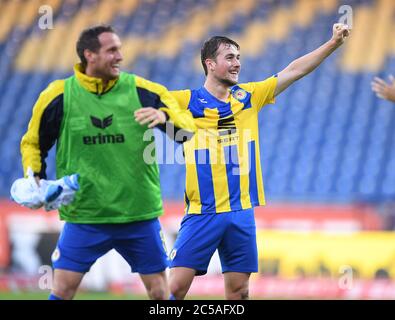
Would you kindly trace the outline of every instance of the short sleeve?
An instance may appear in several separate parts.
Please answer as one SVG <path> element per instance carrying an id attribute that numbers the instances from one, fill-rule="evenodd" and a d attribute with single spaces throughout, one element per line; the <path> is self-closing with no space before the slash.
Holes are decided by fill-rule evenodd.
<path id="1" fill-rule="evenodd" d="M 277 83 L 277 75 L 276 75 L 259 82 L 251 82 L 238 85 L 243 89 L 251 93 L 251 101 L 252 107 L 258 111 L 262 110 L 262 107 L 266 105 L 275 103 L 275 98 L 274 94 Z"/>

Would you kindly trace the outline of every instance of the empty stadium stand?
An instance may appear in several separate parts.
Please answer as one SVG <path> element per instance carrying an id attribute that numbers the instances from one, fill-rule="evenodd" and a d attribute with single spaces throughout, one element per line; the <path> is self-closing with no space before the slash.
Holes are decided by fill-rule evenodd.
<path id="1" fill-rule="evenodd" d="M 124 69 L 163 84 L 170 89 L 196 88 L 202 85 L 204 78 L 199 62 L 200 46 L 207 37 L 218 34 L 227 35 L 236 39 L 241 44 L 242 64 L 241 82 L 262 80 L 281 70 L 294 59 L 314 49 L 331 37 L 332 26 L 340 17 L 338 9 L 343 2 L 335 0 L 217 0 L 127 0 L 119 1 L 97 0 L 44 0 L 31 1 L 1 0 L 0 8 L 0 196 L 8 197 L 11 182 L 22 175 L 19 142 L 28 124 L 33 104 L 39 94 L 53 79 L 68 77 L 77 58 L 74 48 L 76 39 L 82 28 L 100 22 L 113 24 L 123 39 Z M 354 14 L 352 37 L 348 43 L 320 66 L 318 70 L 301 80 L 279 96 L 275 105 L 265 107 L 260 115 L 262 166 L 268 201 L 350 202 L 385 201 L 395 198 L 395 106 L 376 98 L 370 89 L 370 82 L 375 75 L 385 77 L 395 70 L 394 20 L 395 4 L 393 0 L 348 0 L 343 3 L 352 6 Z M 183 198 L 184 169 L 182 164 L 160 164 L 162 182 L 166 182 L 162 192 L 165 199 L 179 200 Z M 40 18 L 39 6 L 50 5 L 53 10 L 54 29 L 42 30 L 37 26 Z M 166 139 L 158 133 L 158 154 L 172 152 L 166 148 Z M 54 165 L 49 165 L 49 176 L 54 178 Z"/>

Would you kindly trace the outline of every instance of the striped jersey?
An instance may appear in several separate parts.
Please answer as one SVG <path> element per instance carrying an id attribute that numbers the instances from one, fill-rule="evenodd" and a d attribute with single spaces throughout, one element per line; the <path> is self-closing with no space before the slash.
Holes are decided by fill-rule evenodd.
<path id="1" fill-rule="evenodd" d="M 171 91 L 172 95 L 176 98 L 181 108 L 187 109 L 192 113 L 198 130 L 190 140 L 184 143 L 184 151 L 186 167 L 185 202 L 185 212 L 189 214 L 220 213 L 246 209 L 265 204 L 264 191 L 260 159 L 258 117 L 258 113 L 263 106 L 274 102 L 274 93 L 278 78 L 274 76 L 262 81 L 239 84 L 232 87 L 227 101 L 221 101 L 211 94 L 203 87 L 196 90 L 189 90 Z"/>

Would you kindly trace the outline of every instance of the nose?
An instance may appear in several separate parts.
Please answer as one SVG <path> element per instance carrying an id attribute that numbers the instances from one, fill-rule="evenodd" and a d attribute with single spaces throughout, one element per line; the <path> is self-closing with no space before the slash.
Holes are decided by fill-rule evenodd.
<path id="1" fill-rule="evenodd" d="M 123 59 L 122 53 L 119 51 L 117 51 L 115 57 L 117 61 L 122 61 Z"/>

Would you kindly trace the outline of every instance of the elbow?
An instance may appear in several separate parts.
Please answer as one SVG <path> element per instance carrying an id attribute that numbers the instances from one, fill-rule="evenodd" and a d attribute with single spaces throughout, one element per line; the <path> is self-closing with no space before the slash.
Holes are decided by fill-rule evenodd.
<path id="1" fill-rule="evenodd" d="M 311 70 L 309 70 L 301 68 L 295 68 L 292 72 L 292 78 L 296 81 L 302 78 L 307 75 L 307 74 L 311 72 Z"/>
<path id="2" fill-rule="evenodd" d="M 289 72 L 291 75 L 292 79 L 294 79 L 294 81 L 298 80 L 306 75 L 312 71 L 307 68 L 305 68 L 301 65 L 299 63 L 293 62 L 295 63 L 292 63 L 288 66 Z"/>

